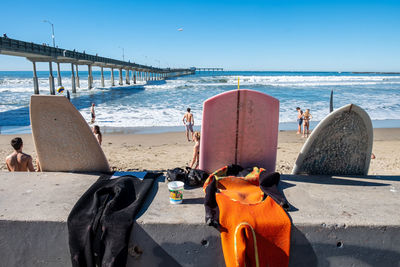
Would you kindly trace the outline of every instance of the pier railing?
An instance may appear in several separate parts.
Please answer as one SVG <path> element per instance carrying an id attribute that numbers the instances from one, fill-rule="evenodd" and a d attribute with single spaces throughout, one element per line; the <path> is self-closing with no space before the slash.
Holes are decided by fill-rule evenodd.
<path id="1" fill-rule="evenodd" d="M 223 71 L 223 68 L 195 68 L 195 70 L 200 72 L 201 71 Z"/>
<path id="2" fill-rule="evenodd" d="M 87 54 L 84 52 L 53 47 L 43 44 L 42 45 L 4 37 L 0 37 L 0 54 L 24 57 L 33 63 L 33 72 L 34 90 L 35 94 L 39 94 L 39 88 L 36 70 L 36 62 L 49 62 L 50 77 L 49 75 L 50 94 L 55 94 L 54 83 L 54 79 L 52 71 L 52 62 L 56 63 L 58 72 L 57 78 L 59 87 L 62 85 L 60 70 L 60 63 L 70 63 L 72 75 L 72 92 L 76 93 L 76 87 L 80 87 L 78 69 L 78 65 L 87 65 L 89 74 L 88 79 L 88 86 L 90 90 L 93 86 L 92 66 L 96 66 L 101 68 L 101 83 L 104 88 L 104 80 L 103 67 L 111 68 L 111 86 L 114 86 L 114 69 L 119 69 L 119 85 L 123 85 L 122 70 L 125 70 L 125 80 L 126 84 L 130 84 L 130 77 L 132 77 L 132 81 L 135 85 L 137 78 L 145 81 L 166 79 L 166 78 L 192 74 L 195 72 L 193 68 L 188 69 L 182 68 L 161 68 L 133 63 L 95 55 Z M 76 67 L 76 76 L 75 78 L 74 64 Z M 132 71 L 132 76 L 130 74 Z"/>

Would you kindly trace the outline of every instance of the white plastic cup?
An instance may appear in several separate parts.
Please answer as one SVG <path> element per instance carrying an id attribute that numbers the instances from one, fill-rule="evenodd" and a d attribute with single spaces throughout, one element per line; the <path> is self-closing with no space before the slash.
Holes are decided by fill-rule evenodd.
<path id="1" fill-rule="evenodd" d="M 183 197 L 184 183 L 180 181 L 173 181 L 168 183 L 168 187 L 170 194 L 170 203 L 173 204 L 181 204 L 183 199 Z"/>

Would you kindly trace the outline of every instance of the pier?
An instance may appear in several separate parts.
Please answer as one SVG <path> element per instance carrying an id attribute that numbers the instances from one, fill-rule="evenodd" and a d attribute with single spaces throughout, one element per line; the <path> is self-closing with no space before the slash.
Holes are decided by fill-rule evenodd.
<path id="1" fill-rule="evenodd" d="M 152 80 L 159 80 L 186 75 L 194 74 L 196 70 L 181 68 L 159 68 L 108 58 L 76 51 L 32 43 L 0 36 L 0 54 L 23 57 L 32 62 L 33 68 L 33 75 L 34 93 L 39 95 L 39 86 L 36 68 L 36 62 L 49 62 L 49 82 L 50 94 L 55 95 L 55 79 L 53 75 L 53 63 L 56 63 L 57 69 L 57 86 L 62 86 L 62 79 L 60 69 L 60 64 L 70 64 L 71 70 L 71 78 L 72 82 L 71 89 L 72 93 L 76 93 L 77 88 L 80 88 L 80 80 L 78 68 L 79 65 L 87 66 L 88 74 L 88 89 L 93 89 L 93 82 L 92 67 L 100 67 L 101 73 L 101 86 L 105 88 L 104 73 L 103 73 L 105 67 L 111 69 L 111 82 L 110 86 L 115 86 L 114 74 L 114 70 L 119 70 L 118 85 L 122 87 L 125 79 L 125 85 L 136 84 L 137 80 L 147 81 Z M 125 72 L 125 78 L 124 80 L 123 71 Z"/>
<path id="2" fill-rule="evenodd" d="M 195 68 L 195 71 L 199 72 L 203 71 L 205 72 L 209 71 L 207 72 L 213 71 L 211 72 L 218 71 L 223 71 L 223 68 Z"/>

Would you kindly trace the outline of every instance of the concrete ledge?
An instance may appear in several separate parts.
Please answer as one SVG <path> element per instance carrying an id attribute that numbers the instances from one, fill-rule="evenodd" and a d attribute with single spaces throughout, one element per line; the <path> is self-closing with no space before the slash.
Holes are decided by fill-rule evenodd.
<path id="1" fill-rule="evenodd" d="M 400 262 L 400 215 L 398 211 L 400 203 L 400 176 L 336 177 L 319 177 L 284 175 L 282 179 L 281 187 L 291 206 L 289 214 L 293 222 L 290 266 L 398 266 Z M 86 189 L 97 179 L 98 175 L 58 173 L 11 173 L 1 172 L 0 177 L 0 250 L 1 266 L 70 266 L 66 220 L 70 210 Z M 199 189 L 185 190 L 183 205 L 170 205 L 168 201 L 168 192 L 166 183 L 161 179 L 155 185 L 138 217 L 132 232 L 129 247 L 128 266 L 224 266 L 224 262 L 218 230 L 204 224 L 203 192 Z"/>

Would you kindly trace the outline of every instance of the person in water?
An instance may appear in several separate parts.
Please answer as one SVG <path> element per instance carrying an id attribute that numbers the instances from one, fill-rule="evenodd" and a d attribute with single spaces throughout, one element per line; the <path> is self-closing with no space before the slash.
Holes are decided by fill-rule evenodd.
<path id="1" fill-rule="evenodd" d="M 100 130 L 100 127 L 98 125 L 94 125 L 96 126 L 93 126 L 92 130 L 96 138 L 96 139 L 101 146 L 102 143 L 102 134 Z"/>
<path id="2" fill-rule="evenodd" d="M 300 134 L 301 132 L 301 128 L 303 121 L 303 111 L 299 108 L 301 107 L 297 107 L 296 109 L 298 113 L 297 115 L 297 119 L 298 127 L 297 134 Z"/>
<path id="3" fill-rule="evenodd" d="M 303 114 L 304 125 L 303 126 L 303 133 L 302 137 L 308 137 L 309 133 L 309 128 L 310 120 L 312 117 L 312 115 L 310 113 L 310 109 L 306 109 L 306 110 Z"/>
<path id="4" fill-rule="evenodd" d="M 192 140 L 194 140 L 193 137 L 194 131 L 193 133 L 194 118 L 190 108 L 187 108 L 187 111 L 183 117 L 183 124 L 185 125 L 186 129 L 186 133 L 187 139 L 189 142 L 191 141 L 189 137 L 189 131 L 190 131 L 192 136 Z"/>
<path id="5" fill-rule="evenodd" d="M 90 113 L 91 111 L 91 123 L 93 124 L 95 121 L 95 103 L 92 103 L 91 109 Z"/>
<path id="6" fill-rule="evenodd" d="M 193 150 L 193 156 L 192 161 L 190 165 L 190 168 L 193 168 L 193 165 L 195 170 L 199 165 L 199 158 L 200 140 L 200 134 L 199 132 L 195 132 L 193 135 L 193 140 L 195 143 Z"/>
<path id="7" fill-rule="evenodd" d="M 14 149 L 13 153 L 6 157 L 6 163 L 7 167 L 10 172 L 22 171 L 26 171 L 35 172 L 35 169 L 33 165 L 32 158 L 31 156 L 27 154 L 22 152 L 23 146 L 23 142 L 21 138 L 17 137 L 11 140 L 11 145 Z"/>

